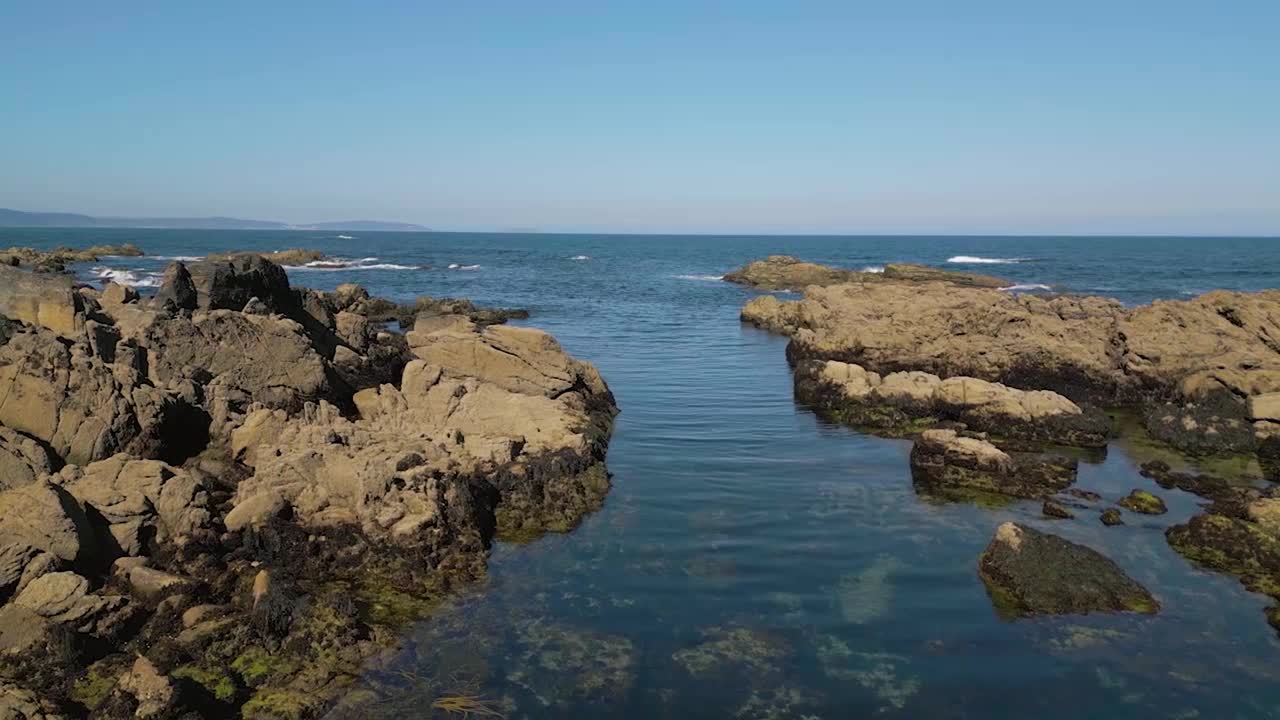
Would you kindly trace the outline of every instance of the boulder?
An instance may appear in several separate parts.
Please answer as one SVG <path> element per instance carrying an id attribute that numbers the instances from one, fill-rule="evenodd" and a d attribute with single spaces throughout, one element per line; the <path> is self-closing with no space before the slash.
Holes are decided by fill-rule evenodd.
<path id="1" fill-rule="evenodd" d="M 141 720 L 166 716 L 174 707 L 177 701 L 177 691 L 172 681 L 160 672 L 153 663 L 144 656 L 139 654 L 130 671 L 120 678 L 118 689 L 133 696 L 136 704 L 135 717 Z"/>
<path id="2" fill-rule="evenodd" d="M 999 613 L 1014 617 L 1047 614 L 1075 614 L 1124 611 L 1153 614 L 1159 610 L 1159 604 L 1146 589 L 1126 575 L 1115 563 L 1092 549 L 1020 524 L 1006 522 L 998 527 L 992 540 L 979 560 L 978 571 Z"/>
<path id="3" fill-rule="evenodd" d="M 84 306 L 80 295 L 75 292 L 72 278 L 56 275 L 30 273 L 0 263 L 0 314 L 29 324 L 43 327 L 65 338 L 77 338 L 83 330 Z"/>
<path id="4" fill-rule="evenodd" d="M 910 463 L 913 479 L 918 486 L 940 496 L 962 498 L 974 493 L 1033 499 L 1046 498 L 1067 488 L 1076 480 L 1077 462 L 1071 459 L 1007 453 L 985 440 L 961 435 L 951 429 L 931 429 L 923 432 L 914 442 L 910 456 Z"/>
<path id="5" fill-rule="evenodd" d="M 1151 515 L 1159 515 L 1167 512 L 1167 508 L 1163 500 L 1157 496 L 1147 491 L 1139 489 L 1134 489 L 1125 497 L 1117 501 L 1118 505 L 1133 512 Z"/>
<path id="6" fill-rule="evenodd" d="M 0 557 L 8 558 L 7 562 L 0 562 L 0 566 L 12 568 L 18 561 L 13 558 L 26 557 L 16 572 L 20 574 L 26 563 L 41 553 L 48 553 L 61 563 L 73 564 L 93 552 L 87 546 L 91 538 L 90 526 L 83 509 L 69 493 L 54 485 L 40 481 L 20 487 L 0 492 Z M 0 570 L 0 593 L 7 585 L 11 589 L 17 579 L 11 570 Z"/>
<path id="7" fill-rule="evenodd" d="M 6 339 L 0 337 L 0 424 L 40 441 L 69 463 L 86 463 L 124 451 L 147 457 L 181 454 L 179 439 L 172 451 L 167 443 L 181 436 L 177 425 L 186 419 L 187 403 L 161 389 L 138 383 L 139 379 L 89 354 L 83 344 L 68 346 L 49 330 L 21 325 Z"/>
<path id="8" fill-rule="evenodd" d="M 299 324 L 283 317 L 249 315 L 225 309 L 157 320 L 147 328 L 142 341 L 148 352 L 148 364 L 153 381 L 160 382 L 191 377 L 205 382 L 220 379 L 224 398 L 238 390 L 255 402 L 296 411 L 306 402 L 321 399 L 338 400 L 339 394 L 330 381 L 325 361 L 316 351 Z"/>
<path id="9" fill-rule="evenodd" d="M 30 437 L 9 428 L 0 426 L 0 491 L 31 484 L 38 478 L 54 471 L 57 461 L 41 444 Z"/>
<path id="10" fill-rule="evenodd" d="M 185 471 L 154 460 L 138 460 L 122 454 L 82 467 L 67 467 L 55 478 L 89 513 L 90 519 L 99 526 L 101 542 L 108 551 L 108 561 L 119 555 L 141 555 L 150 543 L 183 543 L 193 538 L 206 537 L 212 523 L 207 493 L 198 480 Z"/>
<path id="11" fill-rule="evenodd" d="M 46 574 L 32 582 L 11 601 L 15 607 L 28 610 L 52 623 L 64 626 L 78 632 L 103 637 L 111 635 L 121 623 L 120 612 L 128 603 L 125 597 L 90 594 L 88 580 L 73 572 L 64 571 Z"/>
<path id="12" fill-rule="evenodd" d="M 196 294 L 195 308 L 201 310 L 242 310 L 255 296 L 273 311 L 288 314 L 295 310 L 296 297 L 291 291 L 287 274 L 280 266 L 260 255 L 246 253 L 228 256 L 224 259 L 208 259 L 186 265 Z"/>
<path id="13" fill-rule="evenodd" d="M 1042 514 L 1046 517 L 1061 519 L 1071 519 L 1075 517 L 1074 513 L 1061 503 L 1051 499 L 1046 499 L 1042 506 Z"/>
<path id="14" fill-rule="evenodd" d="M 1124 524 L 1121 512 L 1117 509 L 1113 508 L 1107 508 L 1102 511 L 1100 515 L 1100 521 L 1107 526 L 1114 526 Z"/>

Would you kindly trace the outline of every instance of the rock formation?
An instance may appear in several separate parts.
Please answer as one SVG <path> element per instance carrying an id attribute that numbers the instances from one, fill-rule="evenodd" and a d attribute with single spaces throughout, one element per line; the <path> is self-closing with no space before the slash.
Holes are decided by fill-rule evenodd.
<path id="1" fill-rule="evenodd" d="M 67 277 L 0 267 L 0 483 L 0 706 L 33 718 L 89 712 L 102 716 L 171 717 L 215 707 L 223 714 L 303 716 L 318 713 L 340 694 L 361 661 L 384 646 L 387 627 L 411 621 L 452 587 L 482 574 L 488 545 L 497 534 L 518 541 L 570 529 L 602 503 L 610 485 L 604 459 L 616 406 L 602 377 L 539 330 L 490 324 L 506 319 L 460 300 L 416 304 L 406 334 L 390 332 L 383 323 L 407 312 L 352 285 L 327 294 L 291 286 L 281 267 L 255 254 L 170 266 L 154 298 L 110 286 L 101 293 L 73 286 Z"/>
<path id="2" fill-rule="evenodd" d="M 774 255 L 725 274 L 724 280 L 765 290 L 802 290 L 811 285 L 823 286 L 852 282 L 905 281 L 911 282 L 940 281 L 959 286 L 996 288 L 1007 287 L 1013 283 L 1000 278 L 977 274 L 942 270 L 921 265 L 900 263 L 887 265 L 879 272 L 846 270 L 802 261 L 792 256 Z"/>
<path id="3" fill-rule="evenodd" d="M 102 245 L 79 250 L 60 246 L 51 251 L 38 250 L 30 247 L 12 247 L 6 250 L 0 250 L 0 266 L 22 267 L 39 272 L 62 273 L 66 265 L 85 262 L 94 262 L 105 256 L 127 256 L 134 257 L 144 255 L 143 251 L 134 245 L 127 243 L 118 246 Z"/>
<path id="4" fill-rule="evenodd" d="M 962 499 L 982 493 L 1015 498 L 1042 499 L 1065 490 L 1076 481 L 1077 463 L 1074 459 L 1005 452 L 984 439 L 961 435 L 951 429 L 932 429 L 923 431 L 913 444 L 910 459 L 913 481 L 930 495 Z"/>
<path id="5" fill-rule="evenodd" d="M 1245 293 L 1217 291 L 1186 301 L 1161 301 L 1129 310 L 1115 301 L 1088 296 L 1035 296 L 932 280 L 896 280 L 856 273 L 839 284 L 809 285 L 802 300 L 782 301 L 769 294 L 750 300 L 742 310 L 742 320 L 791 337 L 787 357 L 800 368 L 806 360 L 840 361 L 876 373 L 923 372 L 943 378 L 967 377 L 1029 391 L 1054 391 L 1080 405 L 1142 405 L 1146 427 L 1153 437 L 1191 454 L 1257 453 L 1266 468 L 1280 475 L 1280 327 L 1280 291 Z M 798 387 L 805 378 L 797 372 Z"/>
<path id="6" fill-rule="evenodd" d="M 1048 614 L 1076 614 L 1125 611 L 1152 614 L 1158 611 L 1159 605 L 1147 590 L 1130 578 L 1111 560 L 1091 549 L 1020 524 L 1006 522 L 998 527 L 993 538 L 979 560 L 978 573 L 985 584 L 999 613 L 1012 617 Z"/>

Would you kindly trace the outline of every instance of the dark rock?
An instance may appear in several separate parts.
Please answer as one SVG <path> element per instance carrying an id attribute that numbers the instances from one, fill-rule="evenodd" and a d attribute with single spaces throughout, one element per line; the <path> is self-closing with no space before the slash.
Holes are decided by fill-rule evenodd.
<path id="1" fill-rule="evenodd" d="M 186 265 L 181 262 L 173 262 L 166 268 L 161 284 L 154 298 L 154 302 L 159 306 L 163 306 L 167 303 L 171 303 L 173 307 L 183 310 L 194 310 L 198 307 L 199 296 L 192 277 Z"/>
<path id="2" fill-rule="evenodd" d="M 1121 512 L 1117 509 L 1113 508 L 1106 508 L 1100 515 L 1100 520 L 1104 525 L 1113 526 L 1124 524 Z"/>
<path id="3" fill-rule="evenodd" d="M 1128 495 L 1117 502 L 1120 506 L 1133 512 L 1151 515 L 1159 515 L 1167 512 L 1167 508 L 1163 500 L 1157 496 L 1144 490 L 1134 489 Z"/>
<path id="4" fill-rule="evenodd" d="M 1087 502 L 1097 502 L 1101 500 L 1101 495 L 1096 492 L 1079 488 L 1069 488 L 1064 492 L 1066 494 Z"/>
<path id="5" fill-rule="evenodd" d="M 1071 519 L 1075 517 L 1074 513 L 1058 502 L 1051 499 L 1046 499 L 1043 504 L 1042 509 L 1043 516 L 1062 519 Z"/>
<path id="6" fill-rule="evenodd" d="M 1111 560 L 1091 549 L 1023 525 L 1008 522 L 1001 525 L 979 561 L 978 571 L 999 613 L 1015 617 L 1043 614 L 1065 614 L 1124 611 L 1155 614 L 1160 606 L 1147 590 L 1130 578 Z"/>

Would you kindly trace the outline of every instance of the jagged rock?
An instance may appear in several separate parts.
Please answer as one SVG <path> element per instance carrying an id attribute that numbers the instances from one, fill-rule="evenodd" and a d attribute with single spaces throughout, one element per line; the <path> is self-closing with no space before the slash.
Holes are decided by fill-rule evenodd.
<path id="1" fill-rule="evenodd" d="M 72 278 L 61 276 L 26 272 L 0 263 L 0 314 L 29 324 L 43 327 L 63 337 L 70 338 L 78 337 L 83 330 L 84 304 L 80 295 L 74 291 Z"/>
<path id="2" fill-rule="evenodd" d="M 1159 515 L 1167 512 L 1167 508 L 1163 500 L 1149 492 L 1139 489 L 1134 489 L 1125 497 L 1116 502 L 1119 506 L 1134 512 L 1151 515 Z"/>
<path id="3" fill-rule="evenodd" d="M 273 311 L 289 315 L 295 308 L 296 299 L 291 290 L 287 274 L 280 266 L 259 255 L 253 254 L 235 254 L 222 259 L 206 259 L 186 266 L 196 293 L 196 310 L 241 310 L 253 298 L 257 298 Z"/>
<path id="4" fill-rule="evenodd" d="M 283 266 L 301 266 L 314 262 L 320 262 L 328 259 L 327 255 L 319 250 L 298 248 L 292 248 L 283 250 L 267 252 L 239 252 L 214 254 L 207 257 L 205 261 L 233 261 L 240 257 L 249 256 L 256 257 Z"/>
<path id="5" fill-rule="evenodd" d="M 1125 611 L 1154 614 L 1160 606 L 1147 590 L 1130 578 L 1111 560 L 1091 549 L 1023 525 L 1007 522 L 998 527 L 992 540 L 979 560 L 978 571 L 998 611 L 1013 617 L 1043 614 L 1065 614 Z"/>
<path id="6" fill-rule="evenodd" d="M 46 574 L 33 581 L 11 601 L 16 608 L 24 608 L 53 623 L 67 627 L 79 632 L 100 636 L 109 636 L 121 621 L 118 612 L 127 605 L 127 597 L 88 594 L 89 584 L 87 579 L 73 572 L 64 571 Z"/>
<path id="7" fill-rule="evenodd" d="M 192 579 L 139 565 L 129 569 L 127 574 L 129 586 L 134 595 L 143 599 L 153 601 L 175 593 L 186 592 L 194 588 L 196 584 Z"/>
<path id="8" fill-rule="evenodd" d="M 973 492 L 1032 499 L 1046 498 L 1069 487 L 1075 481 L 1077 466 L 1074 460 L 1021 454 L 1014 456 L 979 438 L 962 436 L 950 429 L 925 430 L 913 444 L 910 460 L 913 479 L 918 484 L 941 496 L 962 495 Z"/>
<path id="9" fill-rule="evenodd" d="M 203 381 L 221 380 L 224 386 L 221 391 L 225 396 L 239 390 L 255 402 L 296 411 L 307 401 L 337 398 L 323 359 L 315 350 L 299 324 L 283 317 L 250 315 L 224 310 L 194 313 L 190 318 L 178 316 L 156 321 L 148 327 L 142 341 L 148 351 L 151 377 L 158 382 L 195 376 Z"/>
<path id="10" fill-rule="evenodd" d="M 300 418 L 266 408 L 250 413 L 231 439 L 234 455 L 255 466 L 254 476 L 240 483 L 227 527 L 257 526 L 288 508 L 295 520 L 307 525 L 354 524 L 371 537 L 444 546 L 446 540 L 463 547 L 483 545 L 493 530 L 493 491 L 512 500 L 503 518 L 521 529 L 541 522 L 545 529 L 567 529 L 566 514 L 579 516 L 599 493 L 602 475 L 585 475 L 602 457 L 614 409 L 610 393 L 592 366 L 572 359 L 542 332 L 511 328 L 478 328 L 459 316 L 457 322 L 442 329 L 416 331 L 410 339 L 416 353 L 436 361 L 414 360 L 405 367 L 399 389 L 389 384 L 359 392 L 354 399 L 360 419 L 343 418 L 329 405 L 309 406 Z M 580 493 L 559 485 L 572 477 Z M 417 456 L 415 463 L 401 463 L 407 455 Z"/>
<path id="11" fill-rule="evenodd" d="M 1107 508 L 1100 513 L 1100 521 L 1107 526 L 1114 526 L 1124 524 L 1120 511 L 1114 508 Z"/>
<path id="12" fill-rule="evenodd" d="M 185 310 L 194 310 L 198 307 L 199 295 L 190 272 L 185 264 L 181 262 L 173 262 L 166 269 L 162 278 L 161 284 L 154 297 L 154 303 L 160 307 L 170 302 L 175 308 Z"/>
<path id="13" fill-rule="evenodd" d="M 209 531 L 211 520 L 207 492 L 191 474 L 158 461 L 133 459 L 121 454 L 83 467 L 69 467 L 60 472 L 56 479 L 68 493 L 83 505 L 103 532 L 100 541 L 111 560 L 118 555 L 140 555 L 149 543 L 182 543 L 194 537 L 204 537 Z"/>
<path id="14" fill-rule="evenodd" d="M 139 379 L 116 372 L 116 367 L 88 354 L 83 345 L 66 346 L 51 331 L 22 325 L 6 339 L 0 338 L 0 424 L 46 443 L 62 460 L 82 464 L 124 451 L 146 457 L 177 456 L 187 449 L 178 425 L 187 420 L 188 404 L 157 387 L 133 383 Z"/>
<path id="15" fill-rule="evenodd" d="M 1246 404 L 1223 390 L 1199 401 L 1183 403 L 1160 403 L 1149 408 L 1145 414 L 1145 424 L 1151 436 L 1190 455 L 1208 455 L 1224 453 L 1248 453 L 1257 449 L 1253 424 L 1246 417 Z"/>
<path id="16" fill-rule="evenodd" d="M 11 682 L 0 680 L 0 720 L 62 720 L 63 716 L 54 710 L 48 708 L 38 695 Z"/>
<path id="17" fill-rule="evenodd" d="M 56 461 L 41 444 L 29 437 L 9 428 L 0 426 L 0 491 L 31 484 L 38 478 L 52 472 L 55 468 Z"/>
<path id="18" fill-rule="evenodd" d="M 1059 394 L 1047 391 L 1026 391 L 967 377 L 942 378 L 925 372 L 897 372 L 883 377 L 858 365 L 834 361 L 802 361 L 795 370 L 796 397 L 838 421 L 894 435 L 910 434 L 940 422 L 952 422 L 1008 440 L 1096 447 L 1105 445 L 1112 427 L 1109 418 L 1096 408 L 1083 408 Z"/>

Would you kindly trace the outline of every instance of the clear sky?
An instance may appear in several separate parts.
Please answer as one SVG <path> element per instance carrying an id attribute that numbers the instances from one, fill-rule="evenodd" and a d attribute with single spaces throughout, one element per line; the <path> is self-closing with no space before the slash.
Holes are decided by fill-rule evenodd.
<path id="1" fill-rule="evenodd" d="M 446 2 L 81 2 L 0 0 L 0 207 L 110 215 L 226 215 L 300 222 L 363 218 L 415 222 L 441 229 L 534 228 L 551 231 L 831 233 L 1135 233 L 1280 234 L 1280 0 L 1253 1 L 875 2 L 458 1 Z"/>

